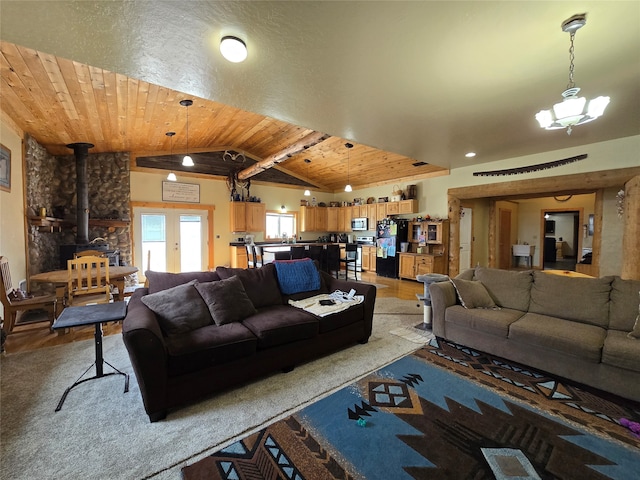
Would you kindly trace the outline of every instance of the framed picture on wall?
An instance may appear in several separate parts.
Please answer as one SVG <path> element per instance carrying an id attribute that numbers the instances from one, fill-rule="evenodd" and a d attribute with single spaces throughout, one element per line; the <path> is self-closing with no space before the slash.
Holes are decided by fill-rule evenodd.
<path id="1" fill-rule="evenodd" d="M 10 192 L 11 186 L 11 152 L 8 148 L 1 144 L 0 145 L 0 190 Z"/>

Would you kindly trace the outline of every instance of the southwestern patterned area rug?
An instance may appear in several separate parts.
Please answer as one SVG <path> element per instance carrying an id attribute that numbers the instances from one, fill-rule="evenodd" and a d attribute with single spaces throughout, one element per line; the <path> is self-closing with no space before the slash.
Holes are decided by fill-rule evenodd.
<path id="1" fill-rule="evenodd" d="M 640 467 L 640 440 L 619 423 L 621 418 L 640 422 L 640 405 L 584 389 L 541 373 L 465 347 L 433 338 L 430 344 L 349 386 L 183 469 L 184 480 L 209 479 L 289 479 L 293 480 L 362 479 L 625 479 L 637 478 Z"/>

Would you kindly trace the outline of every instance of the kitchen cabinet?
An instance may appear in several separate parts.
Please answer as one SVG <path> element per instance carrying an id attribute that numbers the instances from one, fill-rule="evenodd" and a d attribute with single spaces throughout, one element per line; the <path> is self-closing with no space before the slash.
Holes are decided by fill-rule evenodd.
<path id="1" fill-rule="evenodd" d="M 338 216 L 338 232 L 346 232 L 351 230 L 351 217 L 352 207 L 339 207 Z"/>
<path id="2" fill-rule="evenodd" d="M 363 245 L 361 253 L 362 265 L 362 271 L 376 272 L 376 247 L 374 246 Z"/>
<path id="3" fill-rule="evenodd" d="M 327 212 L 331 207 L 317 207 L 301 206 L 299 211 L 300 215 L 300 226 L 299 230 L 302 232 L 324 232 L 328 231 Z"/>
<path id="4" fill-rule="evenodd" d="M 445 256 L 441 255 L 422 254 L 412 253 L 400 253 L 399 272 L 399 277 L 409 279 L 415 280 L 417 275 L 421 275 L 433 273 L 437 273 L 446 274 Z"/>
<path id="5" fill-rule="evenodd" d="M 326 210 L 327 222 L 327 226 L 326 230 L 329 232 L 335 232 L 339 231 L 339 221 L 338 216 L 339 218 L 340 207 L 327 207 Z"/>
<path id="6" fill-rule="evenodd" d="M 374 204 L 376 208 L 376 212 L 375 217 L 376 215 L 376 221 L 379 221 L 384 219 L 387 215 L 387 203 L 377 203 L 375 204 Z"/>
<path id="7" fill-rule="evenodd" d="M 248 261 L 246 249 L 245 247 L 231 246 L 230 248 L 231 252 L 230 258 L 231 268 L 248 268 Z"/>
<path id="8" fill-rule="evenodd" d="M 266 228 L 266 205 L 262 203 L 252 202 L 230 202 L 230 228 L 231 232 L 264 232 Z"/>
<path id="9" fill-rule="evenodd" d="M 389 202 L 384 204 L 386 207 L 386 216 L 397 215 L 399 214 L 400 210 L 400 202 Z"/>
<path id="10" fill-rule="evenodd" d="M 404 200 L 397 202 L 399 205 L 399 214 L 409 214 L 418 212 L 418 199 L 410 199 L 408 200 Z"/>

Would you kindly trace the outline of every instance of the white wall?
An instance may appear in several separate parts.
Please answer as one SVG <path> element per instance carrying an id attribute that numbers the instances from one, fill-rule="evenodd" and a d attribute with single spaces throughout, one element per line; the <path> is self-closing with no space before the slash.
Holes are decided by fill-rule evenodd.
<path id="1" fill-rule="evenodd" d="M 0 256 L 8 257 L 13 284 L 17 288 L 20 281 L 26 278 L 26 241 L 24 227 L 25 223 L 24 218 L 25 211 L 24 204 L 23 158 L 22 133 L 13 123 L 10 119 L 3 114 L 0 129 L 0 143 L 11 151 L 11 192 L 0 191 Z M 4 316 L 3 308 L 0 304 L 0 312 Z"/>

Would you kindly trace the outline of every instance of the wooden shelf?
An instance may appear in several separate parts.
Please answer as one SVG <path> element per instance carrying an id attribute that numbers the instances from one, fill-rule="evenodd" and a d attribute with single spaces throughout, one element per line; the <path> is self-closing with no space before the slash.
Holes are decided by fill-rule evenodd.
<path id="1" fill-rule="evenodd" d="M 39 216 L 35 217 L 29 217 L 29 223 L 34 226 L 38 227 L 39 231 L 44 232 L 49 232 L 53 233 L 55 231 L 59 232 L 64 228 L 70 228 L 75 227 L 75 222 L 70 221 L 53 217 L 42 217 Z M 103 219 L 89 219 L 89 226 L 109 227 L 110 228 L 129 226 L 130 221 Z"/>

